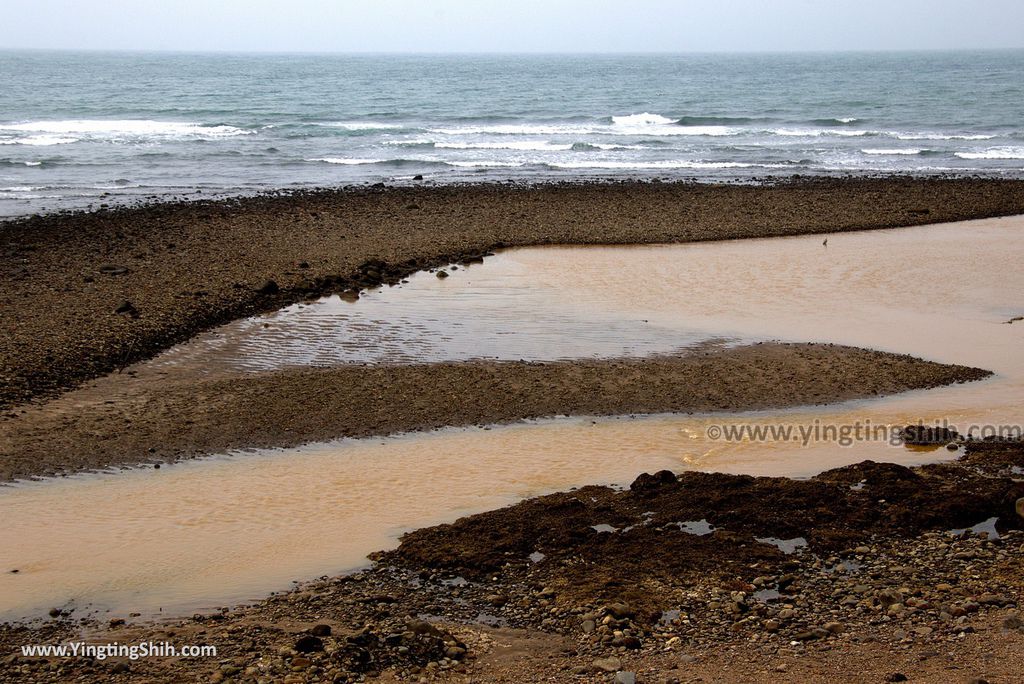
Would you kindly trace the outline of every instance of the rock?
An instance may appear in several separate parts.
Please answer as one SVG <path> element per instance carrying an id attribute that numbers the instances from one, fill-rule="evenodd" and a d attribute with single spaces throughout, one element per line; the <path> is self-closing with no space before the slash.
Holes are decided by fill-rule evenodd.
<path id="1" fill-rule="evenodd" d="M 983 605 L 1002 605 L 1010 603 L 1010 599 L 1003 596 L 990 593 L 984 593 L 976 599 L 977 603 Z"/>
<path id="2" fill-rule="evenodd" d="M 677 483 L 678 479 L 676 475 L 668 470 L 662 470 L 653 474 L 643 473 L 636 478 L 630 485 L 630 490 L 635 493 L 648 492 L 655 490 L 663 486 L 669 486 Z"/>
<path id="3" fill-rule="evenodd" d="M 596 623 L 593 619 L 583 621 L 581 626 L 582 630 L 585 634 L 589 634 L 595 631 L 596 627 Z"/>
<path id="4" fill-rule="evenodd" d="M 895 672 L 888 675 L 886 682 L 903 682 L 908 680 L 906 676 L 899 672 Z"/>
<path id="5" fill-rule="evenodd" d="M 436 274 L 436 277 L 440 279 L 444 279 L 449 277 L 449 273 L 448 272 L 443 270 L 439 270 Z"/>
<path id="6" fill-rule="evenodd" d="M 413 176 L 412 180 L 419 181 L 423 180 L 423 175 L 419 174 L 415 174 L 417 175 Z"/>
<path id="7" fill-rule="evenodd" d="M 1015 505 L 1015 509 L 1018 516 L 1024 518 L 1024 497 L 1017 499 Z"/>
<path id="8" fill-rule="evenodd" d="M 765 621 L 763 626 L 765 631 L 772 633 L 777 632 L 780 628 L 780 622 L 774 619 Z"/>
<path id="9" fill-rule="evenodd" d="M 62 612 L 60 609 L 56 608 L 52 608 L 48 611 L 48 615 L 52 618 L 56 618 L 60 616 L 61 616 Z"/>
<path id="10" fill-rule="evenodd" d="M 905 444 L 928 446 L 936 446 L 955 442 L 959 437 L 957 431 L 941 426 L 928 427 L 923 425 L 908 425 L 903 428 L 900 433 L 901 438 Z"/>
<path id="11" fill-rule="evenodd" d="M 127 273 L 128 269 L 124 267 L 113 264 L 103 264 L 98 269 L 99 272 L 109 275 L 119 275 Z"/>
<path id="12" fill-rule="evenodd" d="M 323 651 L 324 647 L 323 641 L 318 637 L 311 635 L 304 635 L 297 640 L 294 645 L 294 650 L 300 653 L 309 653 L 317 651 Z"/>
<path id="13" fill-rule="evenodd" d="M 635 610 L 625 604 L 616 602 L 605 606 L 605 612 L 609 615 L 618 620 L 635 618 Z"/>
<path id="14" fill-rule="evenodd" d="M 823 625 L 823 629 L 832 634 L 839 634 L 845 631 L 845 626 L 843 623 L 836 621 L 831 621 L 833 622 L 828 622 Z"/>
<path id="15" fill-rule="evenodd" d="M 622 665 L 620 659 L 616 657 L 611 657 L 607 658 L 600 658 L 596 659 L 591 663 L 596 670 L 610 673 L 619 671 Z"/>
<path id="16" fill-rule="evenodd" d="M 446 649 L 445 654 L 446 657 L 452 660 L 460 660 L 464 658 L 467 652 L 464 648 L 456 646 L 451 646 Z"/>
<path id="17" fill-rule="evenodd" d="M 634 636 L 622 636 L 614 639 L 611 643 L 612 646 L 617 648 L 621 647 L 633 650 L 640 649 L 642 645 L 640 639 Z"/>
<path id="18" fill-rule="evenodd" d="M 112 628 L 123 626 L 127 623 L 124 618 L 113 618 L 109 620 L 109 627 Z"/>
<path id="19" fill-rule="evenodd" d="M 269 279 L 263 283 L 263 284 L 258 290 L 258 294 L 269 295 L 280 293 L 280 289 L 277 283 L 273 279 Z"/>
<path id="20" fill-rule="evenodd" d="M 636 684 L 636 673 L 629 671 L 617 671 L 614 682 L 617 684 Z"/>
<path id="21" fill-rule="evenodd" d="M 406 629 L 415 634 L 434 636 L 442 636 L 441 632 L 435 627 L 426 621 L 413 619 L 415 620 L 409 620 L 406 624 Z"/>
<path id="22" fill-rule="evenodd" d="M 854 553 L 862 555 L 870 553 L 870 547 L 862 545 L 855 548 Z"/>
<path id="23" fill-rule="evenodd" d="M 115 314 L 122 315 L 128 315 L 133 318 L 139 318 L 139 312 L 131 302 L 125 299 L 115 310 Z"/>
<path id="24" fill-rule="evenodd" d="M 119 662 L 114 664 L 111 668 L 111 673 L 117 674 L 126 673 L 130 671 L 130 667 L 129 663 L 125 662 Z"/>
<path id="25" fill-rule="evenodd" d="M 794 640 L 801 641 L 808 641 L 823 638 L 830 634 L 826 630 L 819 628 L 814 628 L 816 629 L 802 631 L 797 633 L 793 636 Z"/>
<path id="26" fill-rule="evenodd" d="M 1012 614 L 1003 620 L 1003 629 L 1008 630 L 1019 630 L 1024 629 L 1024 620 L 1017 614 Z"/>
<path id="27" fill-rule="evenodd" d="M 324 637 L 332 635 L 332 629 L 330 625 L 324 624 L 317 624 L 309 630 L 310 634 L 317 637 Z"/>

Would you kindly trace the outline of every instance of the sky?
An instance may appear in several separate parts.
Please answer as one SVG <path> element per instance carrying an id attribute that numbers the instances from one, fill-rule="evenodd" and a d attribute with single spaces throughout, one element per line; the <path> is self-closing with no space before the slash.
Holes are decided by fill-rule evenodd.
<path id="1" fill-rule="evenodd" d="M 1024 0 L 357 0 L 1 0 L 0 5 L 0 48 L 281 52 L 707 52 L 1024 48 Z"/>

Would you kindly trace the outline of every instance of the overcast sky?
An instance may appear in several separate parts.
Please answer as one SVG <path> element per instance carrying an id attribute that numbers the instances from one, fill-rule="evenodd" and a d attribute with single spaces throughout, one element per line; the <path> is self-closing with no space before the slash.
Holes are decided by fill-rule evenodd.
<path id="1" fill-rule="evenodd" d="M 404 0 L 4 0 L 0 33 L 0 48 L 136 49 L 201 51 L 420 52 L 637 52 L 928 49 L 1024 47 L 1024 0 Z"/>

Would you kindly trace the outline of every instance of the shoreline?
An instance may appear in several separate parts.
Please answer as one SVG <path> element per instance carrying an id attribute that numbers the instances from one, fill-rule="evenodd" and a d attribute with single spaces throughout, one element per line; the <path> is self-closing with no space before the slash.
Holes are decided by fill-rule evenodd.
<path id="1" fill-rule="evenodd" d="M 830 344 L 762 343 L 736 347 L 703 346 L 679 355 L 640 358 L 551 362 L 464 362 L 405 365 L 356 365 L 169 380 L 152 374 L 116 374 L 40 406 L 32 406 L 0 422 L 0 483 L 115 467 L 166 463 L 245 448 L 281 448 L 341 438 L 363 438 L 452 427 L 493 425 L 561 415 L 609 416 L 634 414 L 732 412 L 814 405 L 885 396 L 905 391 L 982 380 L 993 375 L 987 370 L 926 361 L 909 356 Z"/>
<path id="2" fill-rule="evenodd" d="M 527 681 L 550 675 L 581 681 L 608 681 L 619 673 L 637 673 L 642 680 L 779 682 L 798 681 L 846 682 L 855 670 L 859 681 L 905 681 L 950 681 L 950 664 L 964 674 L 1008 682 L 1024 649 L 1021 566 L 1014 561 L 1024 540 L 1024 519 L 1014 509 L 1024 487 L 1012 474 L 1024 464 L 1024 442 L 968 443 L 960 461 L 911 468 L 867 461 L 802 480 L 693 472 L 642 474 L 625 491 L 597 485 L 540 497 L 404 535 L 397 549 L 373 555 L 373 567 L 350 575 L 312 580 L 253 604 L 165 622 L 126 622 L 123 616 L 77 621 L 72 614 L 33 624 L 0 624 L 0 644 L 10 655 L 0 662 L 0 681 L 61 681 L 68 675 L 83 681 L 154 681 L 197 676 L 209 681 L 396 681 Z M 217 659 L 55 659 L 22 657 L 13 650 L 23 643 L 53 643 L 84 638 L 93 643 L 169 642 L 216 645 Z M 989 532 L 950 533 L 990 517 Z M 681 519 L 708 522 L 708 529 L 686 529 Z M 793 547 L 779 541 L 798 537 Z"/>
<path id="3" fill-rule="evenodd" d="M 763 237 L 899 227 L 1024 213 L 1024 180 L 896 178 L 804 179 L 758 185 L 622 182 L 527 187 L 480 185 L 331 190 L 32 217 L 0 224 L 4 316 L 0 341 L 0 408 L 11 409 L 61 393 L 86 381 L 153 355 L 215 325 L 320 295 L 390 285 L 414 272 L 455 263 L 476 262 L 496 248 L 555 244 L 650 244 Z"/>

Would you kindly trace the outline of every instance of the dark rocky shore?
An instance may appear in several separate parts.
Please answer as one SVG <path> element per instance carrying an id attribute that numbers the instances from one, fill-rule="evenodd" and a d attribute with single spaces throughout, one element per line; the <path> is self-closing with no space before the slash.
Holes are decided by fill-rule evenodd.
<path id="1" fill-rule="evenodd" d="M 892 227 L 1024 213 L 1024 181 L 987 179 L 920 179 L 904 178 L 802 179 L 756 186 L 633 182 L 524 187 L 495 185 L 410 188 L 361 188 L 42 216 L 0 223 L 0 407 L 9 407 L 68 388 L 151 355 L 218 323 L 323 293 L 365 288 L 394 282 L 418 269 L 479 258 L 494 248 L 520 245 L 682 242 Z"/>
<path id="2" fill-rule="evenodd" d="M 867 461 L 803 480 L 697 473 L 642 474 L 625 492 L 596 486 L 539 498 L 406 535 L 396 550 L 376 555 L 373 568 L 352 576 L 318 580 L 250 606 L 163 625 L 125 625 L 121 617 L 99 626 L 61 615 L 44 625 L 0 627 L 0 649 L 9 652 L 23 643 L 51 643 L 87 630 L 91 641 L 133 643 L 148 640 L 217 645 L 218 659 L 91 660 L 8 657 L 0 668 L 0 681 L 137 681 L 342 682 L 378 677 L 383 681 L 591 681 L 700 682 L 855 681 L 1014 682 L 1024 651 L 1024 622 L 1018 610 L 1024 590 L 1023 482 L 1012 475 L 1024 464 L 1024 443 L 970 443 L 960 462 L 912 469 Z"/>

